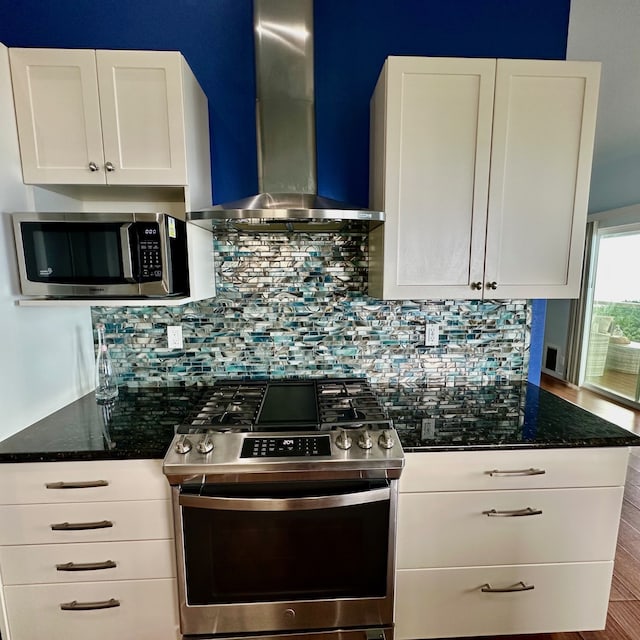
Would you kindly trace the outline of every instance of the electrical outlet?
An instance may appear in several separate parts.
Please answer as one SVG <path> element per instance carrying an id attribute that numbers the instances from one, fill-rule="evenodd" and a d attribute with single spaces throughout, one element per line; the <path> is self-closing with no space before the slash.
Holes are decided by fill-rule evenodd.
<path id="1" fill-rule="evenodd" d="M 424 440 L 429 439 L 433 439 L 435 435 L 435 418 L 422 418 L 421 438 Z"/>
<path id="2" fill-rule="evenodd" d="M 439 342 L 439 324 L 425 324 L 425 346 L 437 346 Z"/>
<path id="3" fill-rule="evenodd" d="M 167 331 L 168 349 L 183 349 L 183 344 L 182 327 L 178 325 L 179 326 L 167 326 Z"/>

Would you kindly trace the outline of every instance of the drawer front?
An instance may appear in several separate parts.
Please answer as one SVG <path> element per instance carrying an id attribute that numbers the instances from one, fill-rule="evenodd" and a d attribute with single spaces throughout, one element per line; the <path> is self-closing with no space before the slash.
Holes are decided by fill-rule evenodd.
<path id="1" fill-rule="evenodd" d="M 166 500 L 143 501 L 26 505 L 0 506 L 0 545 L 49 544 L 127 540 L 168 539 L 173 537 L 171 502 Z M 53 530 L 52 525 L 64 525 L 64 523 L 74 526 L 89 524 L 96 528 L 74 530 Z M 100 523 L 111 524 L 112 526 L 99 527 Z"/>
<path id="2" fill-rule="evenodd" d="M 4 585 L 16 585 L 70 582 L 84 582 L 168 578 L 175 577 L 175 556 L 173 540 L 143 540 L 139 541 L 86 543 L 72 544 L 14 546 L 0 547 L 0 563 Z"/>
<path id="3" fill-rule="evenodd" d="M 180 638 L 178 627 L 177 598 L 174 579 L 144 581 L 97 582 L 93 583 L 31 586 L 10 586 L 5 588 L 9 632 L 12 640 L 64 640 L 84 638 L 95 640 L 133 639 L 138 640 L 175 640 Z M 110 608 L 90 610 L 62 610 L 59 605 L 72 602 L 85 603 L 107 602 L 112 599 L 118 600 L 119 606 Z"/>
<path id="4" fill-rule="evenodd" d="M 396 598 L 396 639 L 401 640 L 463 636 L 478 636 L 506 634 L 525 634 L 604 629 L 614 562 L 592 563 L 489 567 L 454 569 L 403 570 L 397 571 Z M 485 593 L 480 590 L 486 584 L 493 588 L 503 588 L 516 585 L 521 581 L 528 586 L 534 585 L 533 590 L 501 593 Z"/>
<path id="5" fill-rule="evenodd" d="M 0 465 L 0 504 L 19 504 L 83 502 L 160 499 L 170 499 L 170 487 L 162 472 L 162 460 L 115 460 L 109 461 L 66 462 L 7 464 Z"/>
<path id="6" fill-rule="evenodd" d="M 399 482 L 399 492 L 446 491 L 463 491 L 608 486 L 619 486 L 625 483 L 629 449 L 623 448 L 548 449 L 544 450 L 440 452 L 415 452 L 406 454 L 406 464 Z"/>
<path id="7" fill-rule="evenodd" d="M 615 553 L 617 532 L 624 487 L 604 487 L 584 489 L 555 489 L 520 491 L 450 492 L 400 494 L 398 511 L 397 568 L 419 568 L 534 563 L 596 561 L 613 560 Z M 528 513 L 532 515 L 508 515 L 511 513 Z"/>

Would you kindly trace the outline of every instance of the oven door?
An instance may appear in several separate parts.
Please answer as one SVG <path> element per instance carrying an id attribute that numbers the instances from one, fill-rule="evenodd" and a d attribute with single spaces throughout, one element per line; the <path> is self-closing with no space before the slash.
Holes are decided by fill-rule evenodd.
<path id="1" fill-rule="evenodd" d="M 384 626 L 392 623 L 395 526 L 397 480 L 356 480 L 350 481 L 206 485 L 174 487 L 174 498 L 182 634 L 228 633 L 237 634 Z"/>

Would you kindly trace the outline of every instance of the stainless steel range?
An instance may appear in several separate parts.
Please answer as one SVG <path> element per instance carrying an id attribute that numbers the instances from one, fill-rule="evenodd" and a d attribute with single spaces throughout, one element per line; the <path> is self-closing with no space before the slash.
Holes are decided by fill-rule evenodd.
<path id="1" fill-rule="evenodd" d="M 196 409 L 179 428 L 162 466 L 172 487 L 176 539 L 181 630 L 185 636 L 295 636 L 362 639 L 393 635 L 393 598 L 397 483 L 405 458 L 395 430 L 364 379 L 297 380 L 221 382 L 207 389 Z"/>

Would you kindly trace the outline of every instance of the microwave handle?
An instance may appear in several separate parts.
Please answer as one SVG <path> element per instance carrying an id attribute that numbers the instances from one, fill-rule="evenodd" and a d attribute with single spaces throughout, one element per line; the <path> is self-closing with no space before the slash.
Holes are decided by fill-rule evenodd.
<path id="1" fill-rule="evenodd" d="M 133 223 L 122 224 L 120 228 L 120 237 L 122 256 L 123 276 L 129 281 L 136 281 L 133 271 L 133 263 L 132 248 L 129 233 Z"/>
<path id="2" fill-rule="evenodd" d="M 327 509 L 365 504 L 390 500 L 391 489 L 388 487 L 361 492 L 326 496 L 315 496 L 300 498 L 250 498 L 214 497 L 180 494 L 179 501 L 180 506 L 229 511 L 296 511 L 320 509 Z"/>

